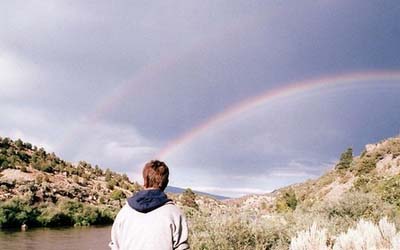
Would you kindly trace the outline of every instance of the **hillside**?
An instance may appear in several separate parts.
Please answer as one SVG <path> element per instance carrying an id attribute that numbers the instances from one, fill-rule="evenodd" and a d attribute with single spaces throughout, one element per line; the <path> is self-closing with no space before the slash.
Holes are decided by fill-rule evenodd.
<path id="1" fill-rule="evenodd" d="M 239 198 L 220 201 L 204 195 L 197 194 L 188 189 L 181 193 L 167 193 L 184 212 L 188 219 L 192 249 L 288 249 L 293 239 L 299 242 L 298 233 L 315 228 L 314 223 L 326 233 L 326 244 L 331 248 L 338 237 L 354 226 L 362 219 L 377 223 L 387 218 L 400 227 L 400 137 L 393 137 L 375 144 L 366 145 L 365 149 L 360 156 L 354 156 L 351 149 L 345 150 L 334 167 L 319 178 L 279 189 L 263 195 L 250 195 Z M 7 138 L 0 138 L 0 227 L 14 227 L 26 223 L 31 226 L 87 225 L 111 223 L 125 198 L 141 188 L 139 184 L 130 181 L 128 177 L 84 162 L 72 164 L 62 160 L 53 153 L 49 153 L 19 140 L 13 141 Z"/>
<path id="2" fill-rule="evenodd" d="M 53 153 L 49 153 L 42 149 L 20 140 L 14 141 L 8 138 L 0 138 L 0 225 L 4 227 L 18 226 L 24 223 L 43 226 L 100 224 L 112 222 L 113 218 L 120 207 L 122 199 L 141 189 L 138 184 L 130 181 L 128 177 L 109 170 L 103 170 L 98 166 L 94 166 L 84 161 L 74 164 L 62 160 Z"/>
<path id="3" fill-rule="evenodd" d="M 279 189 L 271 193 L 263 195 L 252 195 L 240 198 L 240 203 L 243 210 L 256 208 L 262 211 L 271 212 L 293 210 L 298 206 L 303 207 L 311 207 L 323 203 L 336 203 L 346 197 L 356 194 L 363 196 L 375 197 L 384 203 L 400 209 L 400 137 L 394 137 L 375 144 L 366 145 L 364 150 L 360 156 L 353 156 L 351 149 L 346 150 L 341 156 L 336 165 L 330 170 L 319 178 Z M 238 203 L 238 201 L 233 201 L 233 203 Z"/>
<path id="4" fill-rule="evenodd" d="M 249 195 L 236 199 L 227 200 L 211 208 L 205 209 L 200 206 L 200 211 L 189 213 L 193 232 L 191 233 L 193 249 L 221 249 L 271 249 L 275 250 L 300 249 L 356 249 L 357 244 L 371 244 L 377 240 L 368 238 L 369 232 L 383 230 L 395 235 L 397 231 L 395 227 L 400 228 L 400 137 L 393 137 L 375 144 L 366 145 L 364 152 L 359 156 L 353 156 L 351 149 L 346 150 L 338 159 L 337 163 L 327 173 L 316 179 L 288 186 L 263 195 Z M 362 249 L 400 249 L 397 247 L 386 247 L 393 243 L 388 239 L 394 236 L 381 240 L 381 248 L 371 248 L 367 247 Z M 345 241 L 349 243 L 345 247 L 334 248 Z M 363 230 L 367 232 L 357 234 L 353 233 Z M 376 229 L 385 225 L 390 229 L 381 228 Z M 310 246 L 313 241 L 317 245 Z M 295 249 L 294 245 L 301 246 Z"/>
<path id="5" fill-rule="evenodd" d="M 126 198 L 142 188 L 137 182 L 130 181 L 126 174 L 119 174 L 108 169 L 104 170 L 97 165 L 93 167 L 90 163 L 81 161 L 75 165 L 61 159 L 53 153 L 48 153 L 42 148 L 38 148 L 27 142 L 0 137 L 0 227 L 19 227 L 23 222 L 31 226 L 57 226 L 80 225 L 108 224 L 112 222 L 116 214 L 124 203 Z M 179 194 L 167 193 L 180 206 L 194 207 L 198 209 L 199 204 L 203 207 L 218 207 L 219 203 L 214 199 L 207 196 L 188 193 L 184 190 L 180 190 Z"/>

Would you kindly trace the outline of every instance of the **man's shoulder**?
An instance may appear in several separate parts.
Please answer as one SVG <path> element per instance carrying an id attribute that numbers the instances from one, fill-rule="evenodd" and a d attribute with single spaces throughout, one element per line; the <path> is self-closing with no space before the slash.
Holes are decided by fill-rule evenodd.
<path id="1" fill-rule="evenodd" d="M 172 201 L 168 201 L 168 202 L 164 204 L 164 205 L 159 208 L 158 207 L 159 211 L 163 211 L 166 212 L 166 211 L 175 215 L 182 215 L 182 212 L 180 208 Z"/>
<path id="2" fill-rule="evenodd" d="M 178 210 L 180 211 L 179 207 L 171 200 L 167 202 L 162 206 L 159 208 L 162 208 L 172 210 Z"/>

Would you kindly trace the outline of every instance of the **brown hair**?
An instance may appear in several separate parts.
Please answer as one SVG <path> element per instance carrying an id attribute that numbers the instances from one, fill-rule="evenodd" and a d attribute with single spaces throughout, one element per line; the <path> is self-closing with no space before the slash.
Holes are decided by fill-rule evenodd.
<path id="1" fill-rule="evenodd" d="M 145 188 L 157 188 L 162 190 L 162 191 L 167 187 L 169 179 L 168 180 L 169 174 L 169 170 L 167 166 L 164 162 L 156 160 L 153 160 L 147 163 L 146 163 L 143 169 L 143 173 L 144 185 Z"/>

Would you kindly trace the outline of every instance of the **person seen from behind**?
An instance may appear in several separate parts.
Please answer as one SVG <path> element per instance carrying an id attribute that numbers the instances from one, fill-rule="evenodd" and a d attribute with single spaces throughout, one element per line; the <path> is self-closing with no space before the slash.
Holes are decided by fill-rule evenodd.
<path id="1" fill-rule="evenodd" d="M 165 162 L 154 160 L 145 164 L 143 169 L 144 189 L 127 199 L 127 203 L 123 207 L 118 214 L 113 224 L 111 232 L 111 241 L 109 245 L 112 250 L 185 250 L 189 249 L 188 238 L 188 229 L 186 219 L 179 208 L 167 197 L 164 191 L 168 184 L 169 180 L 169 170 Z"/>

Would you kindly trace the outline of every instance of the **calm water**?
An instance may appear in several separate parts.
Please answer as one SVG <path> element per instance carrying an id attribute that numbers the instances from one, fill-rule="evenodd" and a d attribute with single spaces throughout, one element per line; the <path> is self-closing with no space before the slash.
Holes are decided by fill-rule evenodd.
<path id="1" fill-rule="evenodd" d="M 111 226 L 104 227 L 93 227 L 71 228 L 46 229 L 40 228 L 34 229 L 30 229 L 24 232 L 13 230 L 0 230 L 0 250 L 77 250 L 104 250 L 109 249 L 108 244 L 110 240 L 110 236 Z"/>

